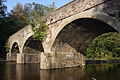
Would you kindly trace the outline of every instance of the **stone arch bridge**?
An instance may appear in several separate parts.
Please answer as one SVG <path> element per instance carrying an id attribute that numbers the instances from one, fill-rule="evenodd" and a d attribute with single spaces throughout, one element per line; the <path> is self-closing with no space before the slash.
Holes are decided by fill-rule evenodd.
<path id="1" fill-rule="evenodd" d="M 10 50 L 7 56 L 7 59 L 16 61 L 17 59 L 17 63 L 37 63 L 41 62 L 41 68 L 49 68 L 51 67 L 50 60 L 52 63 L 52 67 L 53 65 L 55 66 L 57 62 L 55 63 L 56 60 L 51 60 L 56 57 L 55 56 L 54 52 L 61 56 L 64 56 L 57 53 L 65 53 L 64 57 L 65 56 L 69 56 L 69 57 L 73 55 L 74 57 L 73 53 L 80 53 L 82 54 L 84 50 L 86 45 L 93 39 L 98 36 L 104 33 L 111 32 L 120 32 L 120 1 L 118 0 L 73 0 L 73 1 L 65 5 L 53 12 L 49 15 L 47 15 L 46 24 L 47 24 L 49 28 L 47 31 L 47 35 L 46 39 L 42 42 L 38 41 L 36 41 L 31 37 L 34 33 L 32 30 L 30 25 L 27 26 L 16 33 L 9 37 L 8 41 L 10 48 Z M 82 57 L 80 65 L 84 64 L 83 59 Z M 63 67 L 71 67 L 71 65 L 65 64 L 68 65 Z M 43 64 L 47 63 L 49 64 L 49 66 Z M 39 53 L 41 53 L 44 55 L 39 55 Z M 74 64 L 74 66 L 78 66 L 76 65 Z M 58 59 L 60 60 L 59 62 L 62 60 Z M 50 57 L 53 56 L 55 57 Z M 16 54 L 17 52 L 17 56 Z M 44 56 L 44 60 L 43 58 Z"/>

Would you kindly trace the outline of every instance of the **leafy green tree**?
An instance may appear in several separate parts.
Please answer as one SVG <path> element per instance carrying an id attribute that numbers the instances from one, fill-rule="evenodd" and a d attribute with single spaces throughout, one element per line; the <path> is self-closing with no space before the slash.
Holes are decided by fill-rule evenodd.
<path id="1" fill-rule="evenodd" d="M 11 13 L 9 15 L 10 18 L 14 20 L 15 20 L 16 26 L 17 27 L 20 29 L 24 27 L 29 24 L 30 10 L 30 6 L 28 5 L 23 6 L 22 4 L 18 3 L 17 3 L 15 7 L 14 7 L 12 11 L 11 9 Z"/>
<path id="2" fill-rule="evenodd" d="M 38 24 L 39 23 L 43 23 L 40 21 L 45 21 L 42 19 L 45 19 L 45 16 L 49 14 L 49 13 L 54 11 L 56 9 L 55 4 L 55 3 L 52 4 L 47 6 L 33 2 L 34 3 L 30 4 L 32 9 L 30 15 L 31 17 L 30 18 L 31 22 L 32 20 L 33 22 Z"/>
<path id="3" fill-rule="evenodd" d="M 86 57 L 89 58 L 111 58 L 120 57 L 120 33 L 119 33 L 109 32 L 111 33 L 106 33 L 99 36 L 94 39 L 87 47 L 85 51 Z"/>
<path id="4" fill-rule="evenodd" d="M 40 25 L 44 23 L 45 23 L 46 19 L 45 16 L 49 13 L 55 10 L 55 4 L 54 3 L 50 5 L 47 6 L 33 2 L 34 3 L 28 3 L 24 5 L 23 5 L 19 3 L 16 4 L 16 5 L 11 12 L 10 17 L 15 18 L 17 24 L 18 23 L 20 24 L 18 25 L 19 27 L 22 26 L 22 27 L 30 23 L 34 23 L 36 25 L 40 24 Z"/>
<path id="5" fill-rule="evenodd" d="M 43 4 L 32 3 L 31 6 L 32 4 L 32 8 L 30 16 L 31 16 L 30 20 L 33 28 L 33 30 L 35 33 L 33 36 L 34 39 L 43 41 L 46 36 L 46 31 L 48 27 L 45 22 L 46 22 L 46 17 L 49 13 L 54 11 L 56 8 L 54 3 L 50 5 L 46 6 L 42 5 Z"/>

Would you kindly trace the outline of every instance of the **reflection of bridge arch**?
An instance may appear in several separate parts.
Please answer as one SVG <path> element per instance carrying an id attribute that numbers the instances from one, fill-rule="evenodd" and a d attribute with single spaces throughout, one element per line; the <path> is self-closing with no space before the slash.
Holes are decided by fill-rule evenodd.
<path id="1" fill-rule="evenodd" d="M 63 20 L 62 21 L 59 25 L 55 30 L 54 32 L 53 30 L 52 36 L 49 42 L 49 49 L 47 49 L 49 53 L 50 52 L 54 42 L 55 42 L 55 40 L 58 35 L 63 28 L 67 25 L 76 20 L 83 18 L 89 18 L 98 20 L 103 22 L 109 25 L 117 31 L 119 32 L 119 28 L 120 24 L 119 20 L 118 20 L 115 18 L 111 17 L 105 13 L 99 12 L 94 12 L 94 10 L 90 9 L 92 10 L 90 10 L 83 12 L 77 14 L 67 18 Z"/>

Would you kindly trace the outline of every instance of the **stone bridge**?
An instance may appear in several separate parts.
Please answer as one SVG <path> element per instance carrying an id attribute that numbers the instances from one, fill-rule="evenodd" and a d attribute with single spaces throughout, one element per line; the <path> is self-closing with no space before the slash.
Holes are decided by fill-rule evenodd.
<path id="1" fill-rule="evenodd" d="M 102 34 L 109 32 L 120 32 L 120 1 L 118 0 L 73 0 L 73 1 L 59 8 L 55 11 L 49 15 L 47 15 L 46 24 L 47 24 L 49 28 L 47 31 L 47 35 L 46 39 L 42 42 L 38 41 L 36 41 L 31 37 L 34 33 L 32 32 L 31 27 L 30 25 L 24 28 L 11 36 L 10 37 L 8 41 L 8 42 L 10 46 L 10 50 L 8 56 L 7 55 L 9 61 L 10 60 L 17 60 L 18 63 L 33 62 L 37 60 L 37 63 L 41 62 L 41 64 L 45 64 L 44 63 L 45 59 L 47 64 L 48 62 L 50 68 L 50 61 L 56 65 L 55 62 L 57 60 L 51 60 L 56 57 L 55 56 L 57 53 L 59 56 L 63 56 L 58 53 L 65 53 L 64 56 L 72 56 L 73 55 L 77 53 L 82 53 L 80 54 L 84 55 L 84 50 L 86 45 L 92 40 L 96 37 Z M 16 59 L 16 55 L 12 54 L 14 53 L 20 53 L 18 54 L 17 55 L 17 59 Z M 46 67 L 46 65 L 42 65 L 41 69 Z M 41 53 L 42 51 L 42 56 L 41 54 L 39 59 L 38 55 L 39 56 L 38 54 Z M 26 56 L 32 56 L 27 58 L 26 60 Z M 70 66 L 66 65 L 68 66 L 66 67 L 72 67 Z M 24 60 L 22 60 L 23 58 L 24 56 Z M 61 61 L 57 62 L 60 63 L 60 62 Z M 15 50 L 12 49 L 14 48 Z M 35 54 L 37 55 L 32 55 Z M 84 62 L 80 63 L 81 64 Z M 43 58 L 44 56 L 44 60 Z"/>

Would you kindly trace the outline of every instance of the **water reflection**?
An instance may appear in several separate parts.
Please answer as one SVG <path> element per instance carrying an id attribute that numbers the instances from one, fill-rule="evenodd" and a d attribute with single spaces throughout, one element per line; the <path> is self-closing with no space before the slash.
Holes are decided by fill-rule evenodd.
<path id="1" fill-rule="evenodd" d="M 39 79 L 44 80 L 84 80 L 85 68 L 75 67 L 77 68 L 60 69 L 54 70 L 40 70 L 40 76 L 41 78 Z"/>
<path id="2" fill-rule="evenodd" d="M 33 65 L 29 64 L 22 64 L 8 63 L 4 63 L 0 64 L 0 80 L 40 80 L 40 76 L 39 78 L 40 74 L 39 76 L 40 72 L 39 65 L 37 64 L 31 64 Z"/>
<path id="3" fill-rule="evenodd" d="M 85 66 L 87 67 L 81 67 L 71 68 L 63 69 L 47 70 L 40 70 L 39 68 L 39 64 L 27 64 L 21 65 L 23 64 L 7 63 L 0 63 L 0 80 L 92 80 L 92 78 L 96 78 L 96 80 L 119 80 L 120 78 L 119 73 L 120 75 L 120 64 L 91 64 Z"/>
<path id="4" fill-rule="evenodd" d="M 120 78 L 119 73 L 120 75 L 120 64 L 94 64 L 90 65 L 87 65 L 86 70 L 86 74 L 87 80 L 89 80 L 93 77 L 97 79 L 95 80 L 119 80 Z"/>

